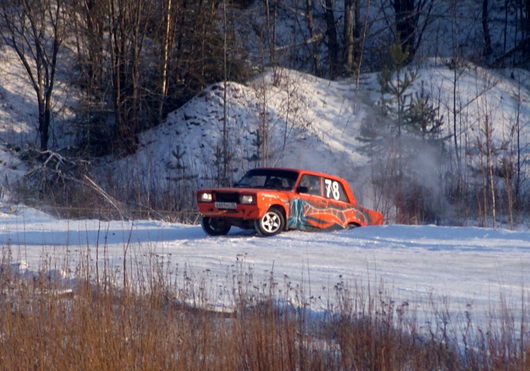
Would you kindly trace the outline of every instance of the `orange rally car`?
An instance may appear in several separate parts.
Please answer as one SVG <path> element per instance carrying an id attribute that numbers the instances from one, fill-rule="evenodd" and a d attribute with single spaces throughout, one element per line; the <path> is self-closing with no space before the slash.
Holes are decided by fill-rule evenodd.
<path id="1" fill-rule="evenodd" d="M 259 168 L 248 171 L 240 181 L 231 188 L 204 189 L 196 192 L 198 207 L 202 217 L 202 227 L 208 235 L 223 235 L 228 233 L 232 225 L 247 229 L 254 228 L 260 235 L 267 236 L 274 235 L 288 229 L 311 230 L 328 230 L 370 225 L 379 225 L 383 223 L 383 214 L 359 206 L 347 182 L 338 177 L 322 173 L 298 169 L 268 168 Z"/>

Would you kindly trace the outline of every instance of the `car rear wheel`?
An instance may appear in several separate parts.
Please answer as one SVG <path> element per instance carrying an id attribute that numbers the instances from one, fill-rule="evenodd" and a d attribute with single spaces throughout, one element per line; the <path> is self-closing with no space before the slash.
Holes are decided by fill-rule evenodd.
<path id="1" fill-rule="evenodd" d="M 203 217 L 201 223 L 203 230 L 209 235 L 214 236 L 225 235 L 230 231 L 231 225 L 221 218 L 217 218 Z"/>
<path id="2" fill-rule="evenodd" d="M 271 208 L 260 218 L 255 221 L 255 228 L 258 233 L 263 236 L 270 236 L 275 235 L 279 233 L 284 229 L 285 225 L 285 218 L 281 210 L 277 208 Z"/>

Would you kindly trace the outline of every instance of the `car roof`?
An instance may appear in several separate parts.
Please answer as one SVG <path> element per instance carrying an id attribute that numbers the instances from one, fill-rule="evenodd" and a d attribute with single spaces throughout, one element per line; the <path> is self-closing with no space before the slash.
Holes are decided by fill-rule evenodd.
<path id="1" fill-rule="evenodd" d="M 290 168 L 283 168 L 265 167 L 264 167 L 254 169 L 256 170 L 272 170 L 291 171 L 296 172 L 300 174 L 305 174 L 322 177 L 328 178 L 333 180 L 338 181 L 344 185 L 344 189 L 347 195 L 349 202 L 353 204 L 357 204 L 357 200 L 347 181 L 343 178 L 333 175 L 326 173 L 302 169 Z"/>
<path id="2" fill-rule="evenodd" d="M 271 167 L 259 167 L 261 168 L 250 169 L 253 170 L 274 170 L 289 171 L 306 174 L 331 178 L 343 180 L 341 177 L 327 173 L 324 173 L 310 170 L 293 168 Z"/>

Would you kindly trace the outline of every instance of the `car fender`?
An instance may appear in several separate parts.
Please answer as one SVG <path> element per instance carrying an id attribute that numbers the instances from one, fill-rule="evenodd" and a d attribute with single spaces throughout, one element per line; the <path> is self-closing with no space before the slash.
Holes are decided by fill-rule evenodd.
<path id="1" fill-rule="evenodd" d="M 280 208 L 283 212 L 285 217 L 288 218 L 289 216 L 289 198 L 286 194 L 282 193 L 258 192 L 257 195 L 257 205 L 260 211 L 258 216 L 262 217 L 271 207 L 276 207 Z"/>

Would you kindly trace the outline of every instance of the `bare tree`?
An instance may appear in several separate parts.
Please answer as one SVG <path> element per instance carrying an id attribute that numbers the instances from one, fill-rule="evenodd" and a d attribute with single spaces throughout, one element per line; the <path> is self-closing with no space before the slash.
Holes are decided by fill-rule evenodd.
<path id="1" fill-rule="evenodd" d="M 394 11 L 396 39 L 400 44 L 403 51 L 408 53 L 407 63 L 410 63 L 414 57 L 418 48 L 421 43 L 424 32 L 431 20 L 431 15 L 434 4 L 434 0 L 389 0 Z M 420 23 L 420 16 L 422 20 Z"/>
<path id="2" fill-rule="evenodd" d="M 489 0 L 482 0 L 482 25 L 484 40 L 484 46 L 483 53 L 484 57 L 488 58 L 493 52 L 492 48 L 491 37 L 489 27 Z"/>
<path id="3" fill-rule="evenodd" d="M 520 5 L 522 12 L 522 17 L 523 28 L 523 32 L 526 37 L 530 36 L 530 0 L 522 0 L 520 1 Z"/>
<path id="4" fill-rule="evenodd" d="M 328 53 L 329 77 L 333 79 L 337 76 L 338 72 L 339 62 L 339 47 L 337 35 L 336 22 L 333 9 L 334 4 L 334 0 L 325 0 L 324 11 L 325 9 L 325 16 L 327 28 L 326 35 L 327 33 Z"/>
<path id="5" fill-rule="evenodd" d="M 76 12 L 71 17 L 77 41 L 78 61 L 80 68 L 80 81 L 90 101 L 100 103 L 87 105 L 87 116 L 101 125 L 87 128 L 106 135 L 103 142 L 108 148 L 105 152 L 115 149 L 129 154 L 136 149 L 136 136 L 140 131 L 150 128 L 163 120 L 166 114 L 182 105 L 195 94 L 210 84 L 225 78 L 232 79 L 240 73 L 246 73 L 240 62 L 246 56 L 235 47 L 235 29 L 229 22 L 227 30 L 224 34 L 219 27 L 222 16 L 219 0 L 202 0 L 198 2 L 183 0 L 79 0 L 75 7 Z M 226 6 L 229 16 L 231 2 L 227 1 Z M 109 113 L 113 115 L 113 120 L 106 120 Z M 104 114 L 104 120 L 97 120 Z"/>
<path id="6" fill-rule="evenodd" d="M 267 39 L 267 45 L 269 52 L 269 61 L 272 65 L 276 65 L 277 61 L 276 52 L 276 29 L 277 7 L 277 1 L 273 1 L 272 5 L 270 4 L 270 0 L 264 0 L 265 4 L 266 25 Z"/>
<path id="7" fill-rule="evenodd" d="M 511 136 L 512 154 L 509 163 L 512 164 L 512 170 L 509 177 L 510 181 L 513 185 L 514 192 L 513 199 L 514 204 L 519 205 L 523 205 L 522 199 L 523 193 L 523 189 L 522 185 L 523 181 L 523 175 L 524 153 L 525 150 L 523 142 L 521 140 L 521 134 L 524 125 L 522 125 L 521 120 L 522 96 L 521 82 L 519 76 L 517 84 L 517 90 L 514 92 L 513 97 L 515 108 L 514 117 L 511 126 Z"/>
<path id="8" fill-rule="evenodd" d="M 453 51 L 453 56 L 448 67 L 452 70 L 452 107 L 448 108 L 452 115 L 452 125 L 454 149 L 456 164 L 458 175 L 458 182 L 460 183 L 462 161 L 461 163 L 461 148 L 459 138 L 460 128 L 458 127 L 460 115 L 460 109 L 458 100 L 460 95 L 459 89 L 460 79 L 464 71 L 464 64 L 462 59 L 458 41 L 461 31 L 459 22 L 457 21 L 458 15 L 458 1 L 452 0 L 450 4 L 451 18 L 451 29 L 450 34 L 451 40 L 451 44 Z"/>
<path id="9" fill-rule="evenodd" d="M 504 27 L 504 43 L 503 54 L 495 60 L 495 64 L 504 66 L 506 64 L 514 66 L 522 65 L 523 66 L 528 66 L 528 60 L 530 56 L 530 0 L 506 0 L 504 6 L 505 6 Z M 513 30 L 513 35 L 511 38 L 511 44 L 507 41 L 508 27 L 510 23 L 514 25 Z M 510 9 L 515 13 L 513 20 L 508 16 Z"/>
<path id="10" fill-rule="evenodd" d="M 360 0 L 344 0 L 344 29 L 343 33 L 344 45 L 343 57 L 344 61 L 344 67 L 346 71 L 351 72 L 357 69 L 360 63 L 360 59 L 362 51 L 361 46 L 361 32 L 360 9 Z"/>
<path id="11" fill-rule="evenodd" d="M 527 61 L 530 54 L 530 0 L 521 0 L 521 20 L 523 32 L 522 31 L 523 36 L 523 40 L 519 43 L 518 47 L 522 50 L 523 55 L 522 58 Z"/>
<path id="12" fill-rule="evenodd" d="M 65 4 L 63 0 L 2 0 L 0 4 L 0 33 L 4 43 L 15 50 L 26 71 L 36 95 L 38 104 L 38 129 L 40 137 L 40 149 L 44 151 L 48 148 L 49 133 L 52 111 L 52 102 L 56 76 L 57 64 L 57 58 L 65 36 Z"/>
<path id="13" fill-rule="evenodd" d="M 314 4 L 313 0 L 306 0 L 306 11 L 305 16 L 307 27 L 309 31 L 310 38 L 312 47 L 312 52 L 311 54 L 313 62 L 314 73 L 319 77 L 322 73 L 321 68 L 320 57 L 320 53 L 318 40 L 318 36 L 315 30 L 314 19 L 314 15 L 313 8 Z"/>
<path id="14" fill-rule="evenodd" d="M 105 61 L 105 13 L 104 2 L 95 0 L 79 0 L 74 6 L 75 11 L 71 12 L 69 20 L 71 22 L 76 40 L 77 56 L 77 63 L 80 68 L 80 83 L 86 90 L 88 96 L 95 96 L 99 94 L 101 89 L 104 89 L 105 75 L 104 71 Z"/>
<path id="15" fill-rule="evenodd" d="M 130 153 L 136 149 L 136 141 L 135 137 L 139 129 L 141 118 L 140 114 L 141 104 L 141 68 L 142 55 L 147 24 L 145 15 L 149 12 L 150 2 L 146 0 L 106 0 L 106 7 L 109 23 L 109 32 L 108 49 L 111 59 L 111 64 L 113 91 L 113 103 L 116 132 L 115 130 L 116 139 L 122 149 Z"/>
<path id="16" fill-rule="evenodd" d="M 487 113 L 483 122 L 483 127 L 481 128 L 485 138 L 483 146 L 479 143 L 478 147 L 485 152 L 486 161 L 485 168 L 485 176 L 486 186 L 484 190 L 485 194 L 484 197 L 484 203 L 486 207 L 484 211 L 487 212 L 487 200 L 489 197 L 493 226 L 495 229 L 496 225 L 496 216 L 497 212 L 495 183 L 494 172 L 494 152 L 495 150 L 493 142 L 493 129 L 491 120 L 489 115 Z M 488 189 L 488 195 L 486 193 Z"/>
<path id="17" fill-rule="evenodd" d="M 228 76 L 228 46 L 227 41 L 228 25 L 226 4 L 226 0 L 223 0 L 222 8 L 223 16 L 223 115 L 222 138 L 222 181 L 223 185 L 228 186 L 229 184 L 229 172 L 230 164 L 229 145 L 228 141 L 229 137 L 228 122 L 228 99 L 227 92 L 228 86 L 227 82 Z"/>
<path id="18" fill-rule="evenodd" d="M 164 25 L 161 45 L 162 47 L 162 58 L 160 92 L 160 99 L 158 117 L 159 121 L 163 117 L 165 100 L 168 94 L 169 80 L 169 70 L 170 54 L 174 36 L 174 27 L 176 27 L 172 13 L 175 6 L 174 3 L 175 0 L 165 0 L 163 5 L 164 17 Z"/>

